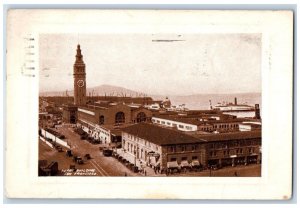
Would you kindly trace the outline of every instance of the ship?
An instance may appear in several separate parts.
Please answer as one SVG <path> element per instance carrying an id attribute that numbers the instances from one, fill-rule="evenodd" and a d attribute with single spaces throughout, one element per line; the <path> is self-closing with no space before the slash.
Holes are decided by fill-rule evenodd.
<path id="1" fill-rule="evenodd" d="M 234 103 L 218 103 L 217 105 L 213 106 L 212 107 L 211 100 L 210 101 L 210 108 L 213 110 L 219 110 L 223 112 L 236 112 L 255 111 L 255 108 L 256 107 L 245 104 L 239 104 L 237 103 L 237 99 L 235 96 L 234 101 Z"/>

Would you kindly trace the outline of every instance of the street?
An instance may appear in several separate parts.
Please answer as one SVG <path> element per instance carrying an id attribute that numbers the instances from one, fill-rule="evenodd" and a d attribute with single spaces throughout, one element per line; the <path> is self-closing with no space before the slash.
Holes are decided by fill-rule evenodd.
<path id="1" fill-rule="evenodd" d="M 84 175 L 91 176 L 91 171 L 85 171 L 93 169 L 96 174 L 95 176 L 136 176 L 141 174 L 134 173 L 127 168 L 122 164 L 112 157 L 105 157 L 99 149 L 100 146 L 104 146 L 101 144 L 92 144 L 85 140 L 81 140 L 79 135 L 74 132 L 72 128 L 67 128 L 63 127 L 57 130 L 57 131 L 65 135 L 66 139 L 65 139 L 71 147 L 72 153 L 74 155 L 79 156 L 84 159 L 84 164 L 77 164 L 73 161 L 73 157 L 66 156 L 66 149 L 64 149 L 64 152 L 58 152 L 57 150 L 53 149 L 43 142 L 44 141 L 39 140 L 39 160 L 47 160 L 49 164 L 52 161 L 58 161 L 58 169 L 61 170 L 60 175 Z M 75 165 L 76 169 L 77 169 L 75 173 L 70 170 L 70 165 Z M 88 160 L 83 157 L 87 154 L 90 154 L 91 158 Z"/>
<path id="2" fill-rule="evenodd" d="M 86 140 L 81 140 L 79 135 L 74 132 L 72 128 L 62 127 L 56 130 L 65 135 L 66 139 L 65 139 L 71 147 L 72 153 L 73 155 L 81 157 L 85 163 L 81 164 L 78 164 L 73 161 L 73 157 L 67 157 L 65 147 L 63 152 L 59 152 L 55 149 L 53 149 L 44 142 L 39 139 L 39 160 L 47 160 L 48 164 L 53 161 L 57 161 L 58 163 L 59 175 L 64 176 L 151 176 L 166 176 L 166 174 L 155 174 L 153 169 L 146 167 L 147 174 L 139 173 L 134 173 L 113 157 L 105 157 L 99 149 L 104 144 L 92 144 Z M 217 170 L 191 171 L 169 174 L 168 177 L 175 177 L 182 176 L 191 177 L 195 176 L 210 177 L 222 177 L 226 176 L 231 177 L 261 177 L 261 164 L 253 164 L 246 166 L 226 167 Z M 87 159 L 83 156 L 90 153 L 91 159 Z M 70 169 L 70 165 L 75 165 L 76 171 Z"/>

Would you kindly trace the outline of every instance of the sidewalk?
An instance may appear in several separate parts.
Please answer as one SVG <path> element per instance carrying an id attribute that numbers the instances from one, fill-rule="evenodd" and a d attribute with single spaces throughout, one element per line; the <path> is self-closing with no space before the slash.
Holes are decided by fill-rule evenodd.
<path id="1" fill-rule="evenodd" d="M 132 164 L 134 164 L 139 168 L 140 172 L 141 175 L 144 176 L 156 177 L 161 176 L 166 176 L 166 174 L 155 173 L 154 169 L 150 167 L 147 166 L 144 162 L 139 159 L 136 159 L 134 156 L 134 155 L 124 152 L 125 151 L 121 149 L 117 149 L 117 154 L 121 156 Z"/>

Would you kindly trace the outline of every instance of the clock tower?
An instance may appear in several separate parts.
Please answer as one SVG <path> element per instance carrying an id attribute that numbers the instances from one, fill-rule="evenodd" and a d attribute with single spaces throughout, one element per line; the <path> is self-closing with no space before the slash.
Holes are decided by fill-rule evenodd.
<path id="1" fill-rule="evenodd" d="M 81 106 L 86 105 L 86 81 L 85 64 L 83 61 L 83 57 L 81 53 L 80 45 L 78 43 L 77 47 L 76 60 L 73 67 L 74 85 L 74 104 L 77 106 Z"/>

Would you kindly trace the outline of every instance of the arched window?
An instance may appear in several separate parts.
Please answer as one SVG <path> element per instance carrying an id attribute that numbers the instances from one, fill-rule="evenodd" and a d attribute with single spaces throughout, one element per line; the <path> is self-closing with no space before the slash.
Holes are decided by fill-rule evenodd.
<path id="1" fill-rule="evenodd" d="M 136 118 L 137 122 L 138 123 L 147 121 L 146 120 L 146 114 L 143 112 L 141 112 L 137 114 L 137 120 Z"/>
<path id="2" fill-rule="evenodd" d="M 100 125 L 104 124 L 104 116 L 102 114 L 99 118 L 99 123 Z"/>
<path id="3" fill-rule="evenodd" d="M 122 112 L 118 112 L 117 114 L 116 112 L 115 118 L 115 122 L 116 124 L 125 123 L 125 114 Z"/>

